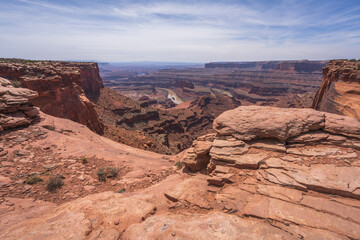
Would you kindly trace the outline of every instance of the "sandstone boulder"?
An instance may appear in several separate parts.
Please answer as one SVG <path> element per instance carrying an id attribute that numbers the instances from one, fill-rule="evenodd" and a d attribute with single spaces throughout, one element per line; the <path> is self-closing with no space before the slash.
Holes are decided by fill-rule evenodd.
<path id="1" fill-rule="evenodd" d="M 316 130 L 324 127 L 325 121 L 325 114 L 312 109 L 282 109 L 280 112 L 278 108 L 269 107 L 249 106 L 242 106 L 233 110 L 227 111 L 214 120 L 214 127 L 219 135 L 231 135 L 240 140 L 249 140 L 263 138 L 274 138 L 280 140 L 284 140 L 312 130 Z"/>
<path id="2" fill-rule="evenodd" d="M 194 142 L 191 148 L 189 148 L 183 156 L 182 162 L 187 166 L 193 171 L 197 171 L 201 169 L 206 168 L 210 160 L 209 152 L 211 147 L 212 147 L 212 142 L 214 138 L 214 134 L 210 134 L 201 137 L 194 141 Z"/>
<path id="3" fill-rule="evenodd" d="M 321 112 L 311 109 L 283 109 L 271 107 L 247 106 L 244 106 L 225 112 L 215 119 L 214 124 L 214 128 L 219 135 L 231 135 L 240 140 L 247 140 L 269 138 L 277 139 L 282 141 L 302 135 L 310 132 L 312 137 L 317 141 L 326 138 L 326 133 L 320 135 L 322 131 L 334 134 L 360 138 L 360 123 L 353 118 L 329 113 Z M 320 132 L 315 132 L 315 136 L 311 133 L 317 130 L 323 130 Z"/>
<path id="4" fill-rule="evenodd" d="M 30 102 L 31 99 L 35 98 L 38 94 L 34 91 L 28 89 L 22 88 L 15 88 L 9 80 L 0 77 L 0 130 L 4 130 L 28 125 L 32 122 L 32 119 L 37 118 L 40 112 L 35 108 L 34 108 Z"/>

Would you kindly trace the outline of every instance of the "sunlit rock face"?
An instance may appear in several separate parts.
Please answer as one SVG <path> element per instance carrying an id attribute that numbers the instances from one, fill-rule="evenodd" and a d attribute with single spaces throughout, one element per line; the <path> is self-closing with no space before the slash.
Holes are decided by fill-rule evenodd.
<path id="1" fill-rule="evenodd" d="M 103 133 L 103 126 L 99 119 L 92 103 L 89 99 L 96 98 L 99 94 L 100 90 L 103 86 L 98 71 L 97 63 L 55 62 L 57 61 L 39 61 L 13 60 L 2 60 L 0 63 L 0 76 L 7 78 L 10 80 L 20 82 L 21 86 L 32 90 L 38 92 L 38 96 L 30 100 L 35 106 L 39 107 L 41 111 L 54 116 L 70 119 L 85 125 L 95 132 L 99 133 Z"/>
<path id="2" fill-rule="evenodd" d="M 360 120 L 360 61 L 336 60 L 332 60 L 323 70 L 323 79 L 319 90 L 317 93 L 313 103 L 313 108 L 319 110 L 353 117 Z"/>

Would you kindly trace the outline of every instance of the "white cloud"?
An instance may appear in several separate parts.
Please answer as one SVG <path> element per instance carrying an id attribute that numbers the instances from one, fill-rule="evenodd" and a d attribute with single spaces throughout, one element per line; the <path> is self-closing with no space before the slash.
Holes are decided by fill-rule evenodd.
<path id="1" fill-rule="evenodd" d="M 42 58 L 51 59 L 68 59 L 114 61 L 198 61 L 284 59 L 319 59 L 343 57 L 360 58 L 354 54 L 360 54 L 360 23 L 354 20 L 359 19 L 358 8 L 347 9 L 333 13 L 333 5 L 327 7 L 323 12 L 309 8 L 310 1 L 285 1 L 280 5 L 262 8 L 257 5 L 225 4 L 221 2 L 201 2 L 196 5 L 187 3 L 161 2 L 154 3 L 108 4 L 92 1 L 85 6 L 75 5 L 61 5 L 38 0 L 20 0 L 17 5 L 10 3 L 4 4 L 0 12 L 0 31 L 4 33 L 0 39 L 0 51 L 4 57 Z"/>

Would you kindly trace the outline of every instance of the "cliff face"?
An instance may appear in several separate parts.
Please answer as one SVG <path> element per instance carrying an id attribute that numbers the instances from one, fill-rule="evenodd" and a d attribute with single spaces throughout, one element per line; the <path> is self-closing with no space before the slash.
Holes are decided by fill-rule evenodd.
<path id="1" fill-rule="evenodd" d="M 350 116 L 360 120 L 360 100 L 359 102 L 360 94 L 360 61 L 354 61 L 332 60 L 327 66 L 323 68 L 323 77 L 321 85 L 315 97 L 312 107 L 318 110 Z"/>
<path id="2" fill-rule="evenodd" d="M 99 70 L 98 65 L 97 63 L 85 63 L 83 64 L 77 64 L 77 65 L 80 69 L 80 75 L 82 82 L 81 80 L 82 85 L 81 85 L 83 90 L 84 90 L 86 97 L 93 101 L 99 97 L 100 91 L 104 86 L 101 78 L 99 74 Z"/>
<path id="3" fill-rule="evenodd" d="M 89 99 L 95 99 L 99 94 L 100 90 L 103 86 L 98 71 L 97 63 L 81 63 L 63 62 L 12 60 L 2 60 L 0 63 L 0 76 L 4 77 L 16 82 L 20 82 L 22 86 L 32 90 L 38 92 L 38 96 L 32 99 L 31 103 L 40 108 L 45 113 L 58 117 L 67 118 L 85 125 L 94 131 L 101 134 L 103 131 L 103 126 L 100 121 L 92 103 Z"/>

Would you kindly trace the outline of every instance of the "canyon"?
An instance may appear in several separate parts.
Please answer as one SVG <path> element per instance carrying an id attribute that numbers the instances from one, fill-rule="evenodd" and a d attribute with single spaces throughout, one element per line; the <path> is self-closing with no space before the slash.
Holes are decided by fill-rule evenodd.
<path id="1" fill-rule="evenodd" d="M 111 87 L 120 93 L 134 99 L 138 99 L 144 95 L 156 100 L 166 108 L 165 102 L 166 98 L 159 89 L 170 89 L 174 92 L 184 101 L 192 101 L 200 96 L 222 94 L 232 97 L 241 102 L 242 105 L 263 105 L 283 107 L 311 107 L 313 97 L 318 89 L 321 82 L 321 76 L 322 67 L 325 67 L 328 61 L 304 61 L 279 61 L 257 62 L 231 63 L 208 63 L 201 67 L 196 65 L 185 68 L 169 68 L 152 71 L 134 71 L 133 75 L 124 69 L 123 72 L 100 67 L 101 75 L 104 80 L 105 86 Z"/>
<path id="2" fill-rule="evenodd" d="M 0 239 L 7 239 L 274 239 L 360 239 L 360 180 L 360 123 L 356 117 L 357 89 L 360 69 L 356 68 L 358 62 L 340 60 L 332 61 L 324 68 L 322 83 L 317 68 L 305 61 L 267 62 L 247 63 L 243 70 L 242 63 L 221 63 L 207 64 L 204 68 L 160 70 L 136 77 L 132 75 L 128 85 L 100 79 L 97 63 L 35 61 L 2 59 L 0 66 Z M 166 89 L 170 89 L 184 101 L 174 105 L 166 99 Z M 239 88 L 252 97 L 245 100 L 232 94 Z M 62 183 L 54 190 L 47 188 L 54 178 Z M 307 94 L 316 94 L 314 102 L 309 100 Z M 309 107 L 309 103 L 320 110 L 294 107 Z M 121 94 L 126 89 L 134 89 L 125 96 Z M 145 79 L 153 79 L 145 85 Z M 288 101 L 285 96 L 295 97 Z"/>
<path id="3" fill-rule="evenodd" d="M 146 139 L 136 146 L 161 153 L 172 154 L 177 153 L 189 147 L 195 138 L 212 131 L 212 121 L 221 113 L 241 105 L 254 105 L 288 107 L 311 107 L 316 92 L 321 82 L 321 67 L 326 65 L 327 61 L 279 61 L 236 63 L 209 63 L 201 67 L 195 64 L 187 66 L 166 66 L 162 68 L 158 65 L 148 65 L 100 64 L 100 73 L 104 81 L 104 86 L 116 90 L 111 92 L 112 100 L 100 100 L 97 109 L 99 115 L 108 126 L 105 135 L 111 138 L 131 145 L 137 141 L 121 139 L 114 134 L 121 129 L 140 131 L 143 135 L 141 139 Z M 108 104 L 117 102 L 113 107 Z M 128 105 L 120 103 L 124 100 Z M 110 94 L 110 90 L 103 90 L 106 92 Z M 117 91 L 120 95 L 115 97 Z"/>

